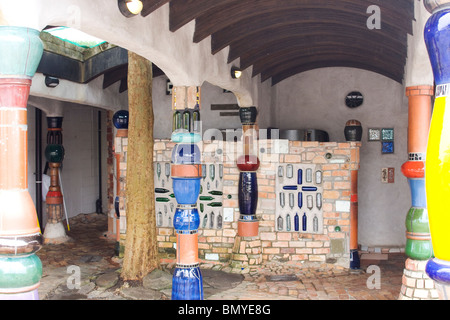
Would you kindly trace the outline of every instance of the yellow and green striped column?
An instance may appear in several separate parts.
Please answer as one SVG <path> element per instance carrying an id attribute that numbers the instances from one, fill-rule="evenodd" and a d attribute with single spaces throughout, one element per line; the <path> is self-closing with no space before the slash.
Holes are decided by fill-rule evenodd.
<path id="1" fill-rule="evenodd" d="M 447 300 L 450 296 L 450 212 L 449 208 L 450 190 L 450 50 L 450 0 L 425 0 L 424 5 L 432 15 L 427 22 L 424 32 L 425 41 L 432 67 L 436 86 L 435 95 L 435 102 L 430 127 L 426 158 L 425 172 L 426 196 L 431 236 L 435 258 L 428 261 L 426 271 L 429 277 L 434 280 L 440 298 Z"/>

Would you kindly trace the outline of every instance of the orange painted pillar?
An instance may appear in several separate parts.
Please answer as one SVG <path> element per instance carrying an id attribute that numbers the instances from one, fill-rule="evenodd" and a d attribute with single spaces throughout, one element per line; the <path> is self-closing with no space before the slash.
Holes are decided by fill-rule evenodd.
<path id="1" fill-rule="evenodd" d="M 350 175 L 351 173 L 350 180 L 351 178 L 350 185 L 350 269 L 360 269 L 360 261 L 358 249 L 358 182 L 359 164 L 360 160 L 359 153 L 361 144 L 358 142 L 352 142 L 351 152 Z M 359 141 L 359 134 L 352 140 L 346 140 L 349 141 Z M 358 120 L 357 124 L 355 132 L 359 131 L 360 124 Z"/>
<path id="2" fill-rule="evenodd" d="M 358 170 L 351 170 L 351 187 L 350 210 L 350 250 L 351 258 L 350 267 L 353 269 L 360 269 L 360 262 L 358 252 Z"/>

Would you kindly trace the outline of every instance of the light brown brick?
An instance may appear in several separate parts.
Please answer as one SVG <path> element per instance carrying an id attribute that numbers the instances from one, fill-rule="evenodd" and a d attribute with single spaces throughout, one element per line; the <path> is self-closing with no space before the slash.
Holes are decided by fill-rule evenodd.
<path id="1" fill-rule="evenodd" d="M 273 232 L 261 232 L 260 235 L 260 239 L 263 240 L 276 240 L 276 234 Z"/>
<path id="2" fill-rule="evenodd" d="M 277 235 L 277 240 L 279 240 L 290 241 L 292 238 L 292 233 L 288 232 L 278 232 Z"/>

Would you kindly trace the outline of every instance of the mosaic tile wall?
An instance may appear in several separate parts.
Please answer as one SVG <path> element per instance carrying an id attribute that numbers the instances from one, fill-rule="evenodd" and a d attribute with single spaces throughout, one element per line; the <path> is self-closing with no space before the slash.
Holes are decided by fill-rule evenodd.
<path id="1" fill-rule="evenodd" d="M 288 164 L 278 164 L 276 182 L 277 205 L 276 212 L 276 221 L 277 231 L 299 232 L 306 233 L 323 233 L 323 219 L 322 210 L 323 202 L 322 173 L 320 165 L 309 164 L 309 165 L 290 163 Z"/>
<path id="2" fill-rule="evenodd" d="M 201 216 L 203 222 L 204 215 L 213 212 L 222 215 L 222 227 L 218 228 L 216 223 L 211 229 L 208 224 L 199 230 L 199 257 L 203 263 L 225 263 L 238 259 L 243 265 L 275 260 L 296 262 L 307 261 L 336 263 L 348 267 L 349 259 L 350 208 L 350 171 L 359 169 L 359 142 L 342 143 L 330 142 L 325 143 L 278 140 L 259 141 L 259 156 L 261 164 L 258 174 L 258 203 L 257 216 L 260 220 L 259 237 L 243 238 L 237 236 L 237 221 L 239 217 L 238 192 L 239 172 L 235 163 L 237 150 L 241 150 L 241 144 L 233 142 L 202 142 L 199 147 L 203 150 L 203 161 L 206 165 L 215 164 L 215 176 L 214 180 L 207 176 L 202 181 L 202 195 L 208 196 L 208 181 L 212 190 L 222 192 L 222 195 L 214 195 L 214 200 L 198 201 L 204 204 L 204 210 Z M 303 232 L 300 218 L 300 230 L 296 232 L 293 218 L 291 215 L 291 230 L 278 230 L 277 219 L 279 215 L 287 212 L 280 209 L 279 188 L 297 181 L 298 177 L 294 173 L 293 180 L 279 180 L 278 174 L 279 166 L 283 167 L 284 173 L 288 164 L 293 165 L 293 171 L 298 173 L 298 169 L 302 168 L 304 184 L 297 184 L 297 188 L 303 185 L 317 187 L 317 191 L 306 191 L 303 195 L 312 195 L 314 209 L 307 213 L 311 224 Z M 158 227 L 158 245 L 163 256 L 162 261 L 171 262 L 174 258 L 174 245 L 176 241 L 174 230 L 165 220 L 165 225 Z M 154 148 L 155 152 L 154 157 L 155 164 L 169 162 L 174 144 L 167 140 L 156 140 Z M 316 207 L 316 194 L 322 194 L 322 205 L 320 209 Z M 306 183 L 306 171 L 310 167 L 312 174 L 312 183 Z M 312 224 L 314 213 L 318 216 L 318 227 L 316 233 Z M 211 207 L 205 206 L 209 202 L 222 202 L 222 207 Z M 222 165 L 223 177 L 216 182 L 220 164 Z M 321 172 L 321 182 L 316 184 L 315 177 L 316 172 Z M 307 204 L 307 198 L 303 197 L 303 210 Z M 285 203 L 289 208 L 289 198 Z"/>

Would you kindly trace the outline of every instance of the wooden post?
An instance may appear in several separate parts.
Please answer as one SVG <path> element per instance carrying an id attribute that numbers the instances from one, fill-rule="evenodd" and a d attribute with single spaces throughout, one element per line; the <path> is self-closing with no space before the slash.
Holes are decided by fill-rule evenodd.
<path id="1" fill-rule="evenodd" d="M 126 200 L 127 214 L 127 230 L 122 275 L 123 280 L 141 280 L 146 274 L 159 267 L 159 261 L 156 236 L 156 221 L 154 197 L 153 150 L 153 125 L 154 119 L 152 101 L 152 65 L 147 59 L 129 51 L 128 72 L 129 120 L 128 139 L 127 170 Z"/>

